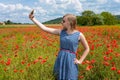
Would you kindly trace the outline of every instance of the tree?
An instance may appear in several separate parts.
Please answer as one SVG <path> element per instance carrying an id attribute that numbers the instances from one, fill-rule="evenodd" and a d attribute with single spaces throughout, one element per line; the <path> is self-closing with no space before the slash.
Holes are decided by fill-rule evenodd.
<path id="1" fill-rule="evenodd" d="M 13 24 L 13 22 L 9 20 L 5 21 L 5 24 Z"/>
<path id="2" fill-rule="evenodd" d="M 111 13 L 107 12 L 102 12 L 101 15 L 102 16 L 105 18 L 103 19 L 105 24 L 108 25 L 112 25 L 117 23 L 116 20 L 115 15 L 114 17 Z"/>
<path id="3" fill-rule="evenodd" d="M 96 14 L 92 11 L 88 10 L 83 12 L 82 11 L 82 16 L 80 17 L 78 17 L 78 24 L 81 25 L 90 25 L 90 26 L 94 25 L 94 24 L 93 20 Z"/>
<path id="4" fill-rule="evenodd" d="M 103 21 L 104 17 L 98 14 L 95 14 L 97 15 L 93 17 L 93 21 L 94 25 L 103 25 L 104 23 L 104 19 Z"/>
<path id="5" fill-rule="evenodd" d="M 83 12 L 82 11 L 82 16 L 79 16 L 77 17 L 78 25 L 91 25 L 89 26 L 96 25 L 101 25 L 105 24 L 106 25 L 112 25 L 120 23 L 120 20 L 116 18 L 119 18 L 117 17 L 116 17 L 110 13 L 108 12 L 103 12 L 100 14 L 96 14 L 92 11 L 88 10 Z"/>
<path id="6" fill-rule="evenodd" d="M 83 12 L 82 11 L 82 16 L 85 16 L 90 17 L 95 15 L 95 13 L 93 11 L 87 10 Z"/>

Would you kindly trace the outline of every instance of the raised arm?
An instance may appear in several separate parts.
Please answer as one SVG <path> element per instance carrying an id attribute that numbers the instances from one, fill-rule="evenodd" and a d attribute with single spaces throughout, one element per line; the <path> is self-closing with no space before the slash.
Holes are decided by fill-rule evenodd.
<path id="1" fill-rule="evenodd" d="M 36 19 L 35 19 L 34 15 L 34 11 L 33 9 L 29 15 L 29 18 L 39 27 L 43 30 L 52 34 L 56 34 L 59 35 L 61 31 L 61 29 L 56 29 L 47 27 L 41 23 Z"/>

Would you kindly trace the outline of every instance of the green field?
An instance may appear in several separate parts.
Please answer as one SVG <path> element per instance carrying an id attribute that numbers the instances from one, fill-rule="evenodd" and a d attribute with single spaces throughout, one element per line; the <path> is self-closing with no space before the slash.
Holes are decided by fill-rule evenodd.
<path id="1" fill-rule="evenodd" d="M 53 69 L 55 60 L 57 56 L 59 49 L 59 44 L 60 46 L 59 40 L 59 36 L 53 35 L 43 31 L 34 25 L 9 25 L 1 26 L 0 24 L 0 80 L 54 80 L 54 76 L 52 74 Z M 116 25 L 117 26 L 109 26 L 106 25 L 102 26 L 87 26 L 77 27 L 78 30 L 84 34 L 87 40 L 90 47 L 90 51 L 87 57 L 81 65 L 79 65 L 79 80 L 120 80 L 120 63 L 119 65 L 120 59 L 120 27 Z M 79 59 L 83 52 L 83 48 L 80 43 L 77 53 L 77 59 L 78 57 Z M 60 28 L 60 25 L 46 25 L 50 27 Z"/>

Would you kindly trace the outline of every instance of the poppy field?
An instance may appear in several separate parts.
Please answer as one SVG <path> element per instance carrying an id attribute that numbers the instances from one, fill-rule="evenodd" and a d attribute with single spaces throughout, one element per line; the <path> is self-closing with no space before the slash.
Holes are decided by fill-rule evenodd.
<path id="1" fill-rule="evenodd" d="M 60 44 L 59 41 L 59 36 L 50 34 L 41 30 L 41 29 L 34 25 L 25 27 L 19 27 L 19 25 L 16 27 L 7 27 L 7 25 L 6 25 L 2 27 L 0 25 L 0 80 L 54 80 L 54 78 L 53 73 L 52 75 L 55 60 L 58 54 Z M 120 26 L 90 26 L 79 27 L 78 25 L 77 30 L 78 30 L 84 34 L 87 40 L 90 47 L 90 51 L 86 58 L 85 59 L 82 64 L 78 65 L 79 67 L 79 80 L 120 80 Z M 78 59 L 79 59 L 82 54 L 84 50 L 80 43 L 76 55 Z M 52 26 L 52 25 L 48 27 L 61 28 L 61 26 Z"/>

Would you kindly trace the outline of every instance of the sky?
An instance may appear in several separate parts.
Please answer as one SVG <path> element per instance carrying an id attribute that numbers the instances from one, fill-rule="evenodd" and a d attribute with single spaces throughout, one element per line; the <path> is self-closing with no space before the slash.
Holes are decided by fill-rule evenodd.
<path id="1" fill-rule="evenodd" d="M 81 15 L 82 12 L 86 10 L 90 10 L 96 13 L 96 14 L 100 14 L 101 12 L 106 11 L 112 13 L 114 15 L 120 15 L 120 0 L 0 0 L 0 22 L 7 21 L 7 20 L 11 20 L 12 22 L 21 23 L 32 23 L 32 22 L 29 18 L 28 16 L 30 12 L 34 9 L 35 11 L 34 16 L 35 14 L 35 18 L 39 20 L 40 22 L 44 22 L 49 20 L 64 16 L 65 14 L 70 13 L 76 15 Z"/>

